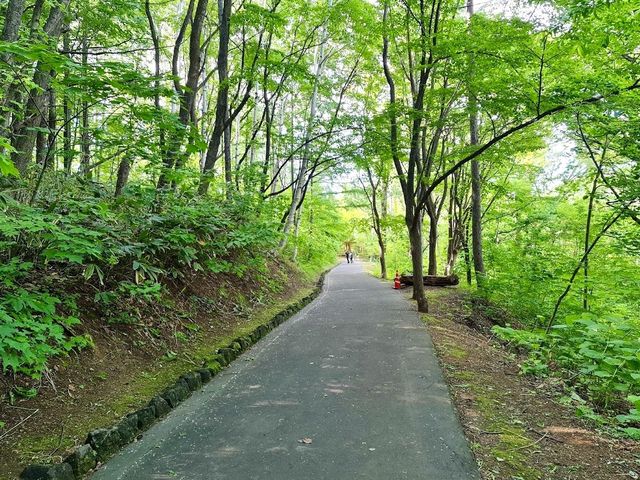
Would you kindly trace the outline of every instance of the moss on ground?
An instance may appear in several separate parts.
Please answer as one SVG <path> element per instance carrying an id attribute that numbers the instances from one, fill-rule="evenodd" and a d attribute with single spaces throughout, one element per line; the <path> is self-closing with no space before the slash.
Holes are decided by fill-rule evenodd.
<path id="1" fill-rule="evenodd" d="M 491 454 L 499 464 L 506 468 L 513 479 L 539 480 L 544 479 L 542 471 L 530 466 L 528 460 L 528 448 L 535 448 L 536 440 L 530 438 L 524 428 L 520 427 L 518 419 L 504 414 L 501 406 L 508 400 L 508 396 L 502 394 L 489 386 L 490 382 L 481 375 L 470 371 L 458 370 L 453 373 L 454 378 L 466 381 L 464 388 L 473 394 L 475 405 L 482 418 L 480 423 L 486 435 L 495 435 L 496 443 L 490 449 Z M 475 444 L 476 449 L 484 447 Z"/>
<path id="2" fill-rule="evenodd" d="M 462 359 L 468 357 L 468 352 L 462 348 L 450 343 L 446 343 L 441 345 L 441 347 L 445 353 L 454 357 L 458 359 Z"/>

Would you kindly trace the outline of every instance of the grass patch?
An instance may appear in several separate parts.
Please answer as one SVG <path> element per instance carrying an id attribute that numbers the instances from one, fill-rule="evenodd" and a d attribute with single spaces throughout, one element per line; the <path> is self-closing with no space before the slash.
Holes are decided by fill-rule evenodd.
<path id="1" fill-rule="evenodd" d="M 457 359 L 462 359 L 468 357 L 468 352 L 462 348 L 456 345 L 448 343 L 444 343 L 441 347 L 445 353 L 452 356 Z"/>
<path id="2" fill-rule="evenodd" d="M 502 465 L 502 469 L 506 469 L 513 479 L 540 480 L 544 477 L 539 470 L 529 465 L 528 458 L 529 448 L 535 446 L 535 440 L 528 437 L 525 429 L 519 426 L 519 419 L 502 414 L 500 406 L 509 399 L 490 387 L 488 380 L 472 372 L 461 371 L 454 374 L 457 378 L 464 379 L 467 383 L 466 387 L 474 396 L 476 406 L 482 418 L 481 425 L 485 434 L 494 436 L 496 442 L 490 449 L 490 453 L 497 463 Z"/>

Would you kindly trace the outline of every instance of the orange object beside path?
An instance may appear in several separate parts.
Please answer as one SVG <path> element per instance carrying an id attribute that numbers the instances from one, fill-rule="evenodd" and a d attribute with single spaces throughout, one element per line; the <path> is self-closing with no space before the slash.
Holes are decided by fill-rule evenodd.
<path id="1" fill-rule="evenodd" d="M 399 273 L 396 269 L 396 273 L 394 281 L 394 289 L 399 289 L 401 288 L 401 284 L 399 274 Z"/>

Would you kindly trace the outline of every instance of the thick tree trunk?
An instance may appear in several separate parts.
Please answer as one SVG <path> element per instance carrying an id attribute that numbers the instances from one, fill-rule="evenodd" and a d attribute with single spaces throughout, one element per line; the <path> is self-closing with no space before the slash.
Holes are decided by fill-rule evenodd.
<path id="1" fill-rule="evenodd" d="M 117 178 L 114 196 L 116 197 L 120 196 L 123 192 L 127 184 L 131 168 L 131 161 L 126 155 L 120 162 L 117 174 Z"/>
<path id="2" fill-rule="evenodd" d="M 20 27 L 22 22 L 22 16 L 25 10 L 25 0 L 9 0 L 7 4 L 4 17 L 5 17 L 1 39 L 5 42 L 14 42 L 18 39 Z M 8 61 L 10 55 L 4 51 L 0 57 L 4 62 Z"/>
<path id="3" fill-rule="evenodd" d="M 5 12 L 5 19 L 1 36 L 1 40 L 9 44 L 18 40 L 20 27 L 22 22 L 22 16 L 25 10 L 25 0 L 9 0 Z M 6 135 L 7 129 L 11 122 L 11 106 L 17 85 L 11 83 L 7 86 L 3 86 L 2 104 L 4 108 L 2 119 L 0 121 L 0 134 Z M 7 65 L 11 65 L 11 54 L 5 51 L 0 56 L 1 63 Z"/>
<path id="4" fill-rule="evenodd" d="M 477 285 L 482 288 L 485 271 L 483 256 L 482 229 L 481 180 L 479 163 L 477 157 L 471 161 L 472 204 L 472 243 L 473 261 Z M 478 130 L 478 125 L 477 104 L 472 90 L 470 86 L 469 105 L 470 143 L 472 146 L 479 145 Z M 474 7 L 473 0 L 468 0 L 467 8 L 470 18 L 470 24 L 474 13 Z M 470 55 L 470 67 L 469 80 L 473 82 L 474 70 L 474 60 L 473 55 Z"/>
<path id="5" fill-rule="evenodd" d="M 422 231 L 422 223 L 421 218 L 414 222 L 411 218 L 411 222 L 407 221 L 409 229 L 409 236 L 410 240 L 413 275 L 422 275 L 423 270 Z M 413 286 L 413 299 L 417 302 L 418 312 L 428 313 L 428 304 L 424 288 L 424 284 L 421 282 L 415 282 Z"/>

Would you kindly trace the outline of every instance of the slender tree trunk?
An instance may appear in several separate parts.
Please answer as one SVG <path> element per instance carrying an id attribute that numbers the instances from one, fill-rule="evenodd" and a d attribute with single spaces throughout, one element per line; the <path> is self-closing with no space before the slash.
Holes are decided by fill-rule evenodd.
<path id="1" fill-rule="evenodd" d="M 463 246 L 464 250 L 465 263 L 466 267 L 466 280 L 469 287 L 472 283 L 472 273 L 470 253 L 469 246 L 469 231 L 468 226 L 465 229 L 465 238 Z"/>
<path id="2" fill-rule="evenodd" d="M 165 139 L 165 149 L 163 160 L 163 170 L 159 176 L 156 188 L 159 192 L 166 189 L 169 184 L 169 176 L 172 169 L 178 169 L 182 167 L 188 158 L 188 153 L 181 151 L 186 137 L 190 141 L 191 136 L 186 134 L 194 127 L 193 123 L 202 64 L 202 51 L 201 39 L 208 6 L 208 0 L 198 0 L 194 13 L 193 8 L 195 1 L 190 0 L 175 42 L 171 61 L 174 87 L 179 99 L 178 117 L 180 124 L 184 127 Z M 187 29 L 191 25 L 191 31 L 189 37 L 189 51 L 186 84 L 182 86 L 179 79 L 180 73 L 178 66 L 181 55 L 181 48 Z"/>
<path id="3" fill-rule="evenodd" d="M 81 164 L 80 168 L 82 173 L 85 178 L 91 178 L 91 172 L 89 168 L 91 155 L 90 150 L 90 145 L 91 141 L 89 127 L 89 104 L 85 92 L 85 97 L 81 104 L 82 113 L 81 136 Z M 82 65 L 86 68 L 88 64 L 88 50 L 89 46 L 86 37 L 82 43 Z"/>
<path id="4" fill-rule="evenodd" d="M 574 270 L 565 289 L 556 302 L 552 315 L 547 323 L 545 330 L 547 334 L 554 324 L 560 305 L 569 292 L 575 279 L 579 272 L 584 262 L 600 240 L 606 233 L 621 217 L 624 213 L 624 210 L 611 217 L 609 220 L 595 238 L 591 241 Z"/>
<path id="5" fill-rule="evenodd" d="M 428 262 L 428 275 L 437 275 L 437 219 L 430 216 L 429 233 Z"/>
<path id="6" fill-rule="evenodd" d="M 73 153 L 72 125 L 71 106 L 69 97 L 65 90 L 63 94 L 63 137 L 63 150 L 62 154 L 63 160 L 63 169 L 66 176 L 70 175 L 72 167 Z M 66 31 L 63 37 L 63 49 L 68 52 L 70 47 L 69 35 Z M 69 73 L 65 72 L 64 76 L 66 81 Z"/>
<path id="7" fill-rule="evenodd" d="M 447 276 L 451 275 L 452 273 L 456 258 L 455 243 L 456 228 L 455 220 L 455 216 L 456 200 L 455 202 L 456 181 L 454 177 L 450 187 L 450 195 L 448 209 L 448 230 L 447 253 L 447 257 L 444 274 Z"/>
<path id="8" fill-rule="evenodd" d="M 292 261 L 297 262 L 298 252 L 299 251 L 298 246 L 299 231 L 302 215 L 303 205 L 301 205 L 296 214 L 294 232 L 293 237 L 294 237 L 292 257 Z"/>
<path id="9" fill-rule="evenodd" d="M 264 113 L 265 127 L 264 158 L 262 166 L 262 175 L 260 191 L 264 192 L 266 188 L 268 180 L 268 172 L 270 164 L 272 135 L 272 119 L 269 98 L 267 88 L 267 74 L 265 69 L 263 91 Z M 275 189 L 276 182 L 272 182 L 272 189 Z"/>
<path id="10" fill-rule="evenodd" d="M 584 252 L 583 271 L 584 276 L 583 297 L 583 309 L 588 311 L 589 279 L 589 263 L 588 252 L 590 244 L 591 228 L 592 219 L 595 196 L 598 184 L 599 174 L 596 170 L 589 197 L 586 224 L 585 228 L 584 247 L 583 254 Z"/>
<path id="11" fill-rule="evenodd" d="M 411 251 L 413 275 L 419 277 L 423 275 L 422 228 L 422 216 L 416 204 L 416 183 L 415 172 L 420 158 L 420 149 L 421 115 L 416 115 L 412 123 L 409 162 L 406 173 L 400 159 L 398 144 L 399 131 L 396 114 L 396 101 L 395 84 L 389 63 L 389 41 L 387 24 L 389 12 L 389 1 L 385 1 L 383 15 L 383 50 L 382 54 L 384 74 L 389 88 L 390 145 L 393 161 L 402 189 L 405 206 L 405 222 L 408 229 Z M 426 52 L 423 50 L 421 61 L 422 66 L 419 85 L 417 92 L 414 96 L 413 109 L 417 112 L 422 112 L 425 89 L 428 77 Z M 424 290 L 423 282 L 414 282 L 413 289 L 413 297 L 417 302 L 419 312 L 428 312 L 428 305 Z"/>
<path id="12" fill-rule="evenodd" d="M 65 94 L 63 101 L 63 119 L 64 123 L 63 132 L 63 167 L 65 175 L 70 175 L 72 167 L 73 155 L 74 157 L 72 138 L 72 126 L 70 102 L 68 96 Z"/>
<path id="13" fill-rule="evenodd" d="M 325 25 L 322 32 L 320 45 L 318 46 L 313 88 L 311 100 L 309 116 L 305 136 L 305 145 L 301 163 L 296 182 L 294 186 L 291 204 L 283 227 L 282 236 L 279 246 L 280 249 L 284 249 L 287 243 L 289 232 L 293 224 L 296 210 L 301 200 L 309 165 L 310 155 L 310 139 L 312 135 L 317 115 L 317 107 L 319 83 L 323 70 L 325 59 L 325 53 L 324 46 L 327 36 L 327 30 Z M 333 0 L 329 0 L 328 4 L 330 8 Z"/>
<path id="14" fill-rule="evenodd" d="M 231 144 L 231 126 L 229 123 L 224 130 L 224 166 L 226 195 L 227 199 L 231 198 L 232 190 L 233 186 L 232 171 Z M 227 111 L 226 121 L 228 121 L 228 113 Z"/>
<path id="15" fill-rule="evenodd" d="M 55 89 L 50 87 L 49 90 L 49 101 L 48 122 L 48 126 L 47 155 L 49 157 L 48 166 L 56 168 L 57 133 L 58 133 L 57 126 L 58 121 L 57 116 L 56 94 Z"/>
<path id="16" fill-rule="evenodd" d="M 147 18 L 151 37 L 154 49 L 154 59 L 155 73 L 154 86 L 155 90 L 154 95 L 154 105 L 157 113 L 159 114 L 161 110 L 160 97 L 160 78 L 161 74 L 160 57 L 160 41 L 157 30 L 150 7 L 150 0 L 145 0 L 145 11 Z M 164 157 L 165 139 L 165 132 L 162 123 L 159 128 L 159 137 L 158 142 L 161 155 Z"/>
<path id="17" fill-rule="evenodd" d="M 220 145 L 225 129 L 225 123 L 228 113 L 228 56 L 230 29 L 230 21 L 232 0 L 218 0 L 219 20 L 219 45 L 217 61 L 219 85 L 217 95 L 215 113 L 214 129 L 209 140 L 203 173 L 199 188 L 199 193 L 203 195 L 207 193 L 217 158 Z"/>

